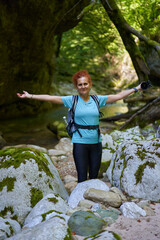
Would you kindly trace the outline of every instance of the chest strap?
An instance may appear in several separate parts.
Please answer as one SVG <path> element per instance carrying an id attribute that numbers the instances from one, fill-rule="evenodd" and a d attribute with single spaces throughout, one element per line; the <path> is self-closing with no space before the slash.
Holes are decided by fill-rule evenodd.
<path id="1" fill-rule="evenodd" d="M 77 128 L 78 134 L 79 132 L 80 137 L 82 137 L 82 135 L 79 130 L 80 129 L 88 129 L 89 130 L 98 129 L 98 138 L 99 140 L 100 132 L 99 125 L 81 125 L 74 123 L 76 128 Z"/>

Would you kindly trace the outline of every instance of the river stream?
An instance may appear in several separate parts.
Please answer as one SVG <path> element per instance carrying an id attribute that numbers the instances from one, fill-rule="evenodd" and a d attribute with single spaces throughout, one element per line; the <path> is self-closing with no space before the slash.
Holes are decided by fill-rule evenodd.
<path id="1" fill-rule="evenodd" d="M 0 132 L 2 132 L 3 136 L 7 143 L 7 145 L 28 144 L 32 144 L 41 146 L 42 147 L 46 147 L 47 149 L 52 148 L 57 144 L 59 140 L 57 138 L 47 127 L 47 124 L 57 120 L 59 121 L 63 121 L 63 115 L 67 116 L 67 108 L 63 107 L 58 107 L 57 109 L 53 109 L 47 112 L 39 114 L 38 116 L 12 119 L 10 120 L 6 120 L 0 121 Z M 119 101 L 115 103 L 107 106 L 101 109 L 104 114 L 104 117 L 108 117 L 116 115 L 116 114 L 125 113 L 128 111 L 127 104 L 123 103 L 123 101 Z M 100 126 L 102 127 L 106 127 L 108 123 L 100 122 Z M 108 124 L 108 127 L 110 127 L 110 124 Z"/>

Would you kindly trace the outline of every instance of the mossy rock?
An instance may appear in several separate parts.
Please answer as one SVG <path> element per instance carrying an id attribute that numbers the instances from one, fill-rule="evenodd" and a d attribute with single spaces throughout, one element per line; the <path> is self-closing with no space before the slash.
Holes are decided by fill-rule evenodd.
<path id="1" fill-rule="evenodd" d="M 65 199 L 67 199 L 68 195 L 60 178 L 58 172 L 54 166 L 50 158 L 47 154 L 31 148 L 20 147 L 20 148 L 15 147 L 11 147 L 0 151 L 0 209 L 0 216 L 5 217 L 10 213 L 11 218 L 17 220 L 21 223 L 23 222 L 25 217 L 34 206 L 45 196 L 50 193 L 56 193 Z"/>
<path id="2" fill-rule="evenodd" d="M 73 232 L 78 235 L 83 236 L 89 236 L 94 234 L 99 233 L 106 224 L 106 222 L 92 213 L 93 212 L 81 211 L 77 211 L 73 213 L 68 222 L 68 224 L 71 230 L 71 232 Z"/>

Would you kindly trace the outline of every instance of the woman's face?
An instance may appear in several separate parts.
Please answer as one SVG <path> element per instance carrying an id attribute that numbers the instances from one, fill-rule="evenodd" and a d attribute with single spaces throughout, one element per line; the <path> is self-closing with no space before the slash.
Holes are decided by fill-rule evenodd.
<path id="1" fill-rule="evenodd" d="M 92 86 L 92 85 L 89 81 L 87 77 L 82 77 L 78 79 L 77 80 L 77 89 L 80 95 L 86 96 L 89 95 L 90 90 Z"/>

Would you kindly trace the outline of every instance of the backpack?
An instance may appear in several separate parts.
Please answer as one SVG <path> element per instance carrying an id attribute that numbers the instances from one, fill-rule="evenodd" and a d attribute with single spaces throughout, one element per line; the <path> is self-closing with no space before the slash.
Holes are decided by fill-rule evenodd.
<path id="1" fill-rule="evenodd" d="M 98 133 L 100 134 L 99 125 L 80 125 L 75 123 L 74 120 L 74 114 L 75 110 L 78 100 L 78 95 L 73 95 L 72 102 L 72 107 L 69 109 L 68 114 L 68 120 L 66 128 L 67 131 L 69 136 L 72 137 L 74 132 L 78 131 L 79 134 L 82 138 L 82 135 L 79 130 L 79 128 L 84 129 L 98 129 Z M 99 101 L 97 95 L 91 95 L 91 96 L 95 102 L 97 106 L 99 113 L 100 117 L 102 117 L 103 113 L 102 114 L 99 110 Z"/>

